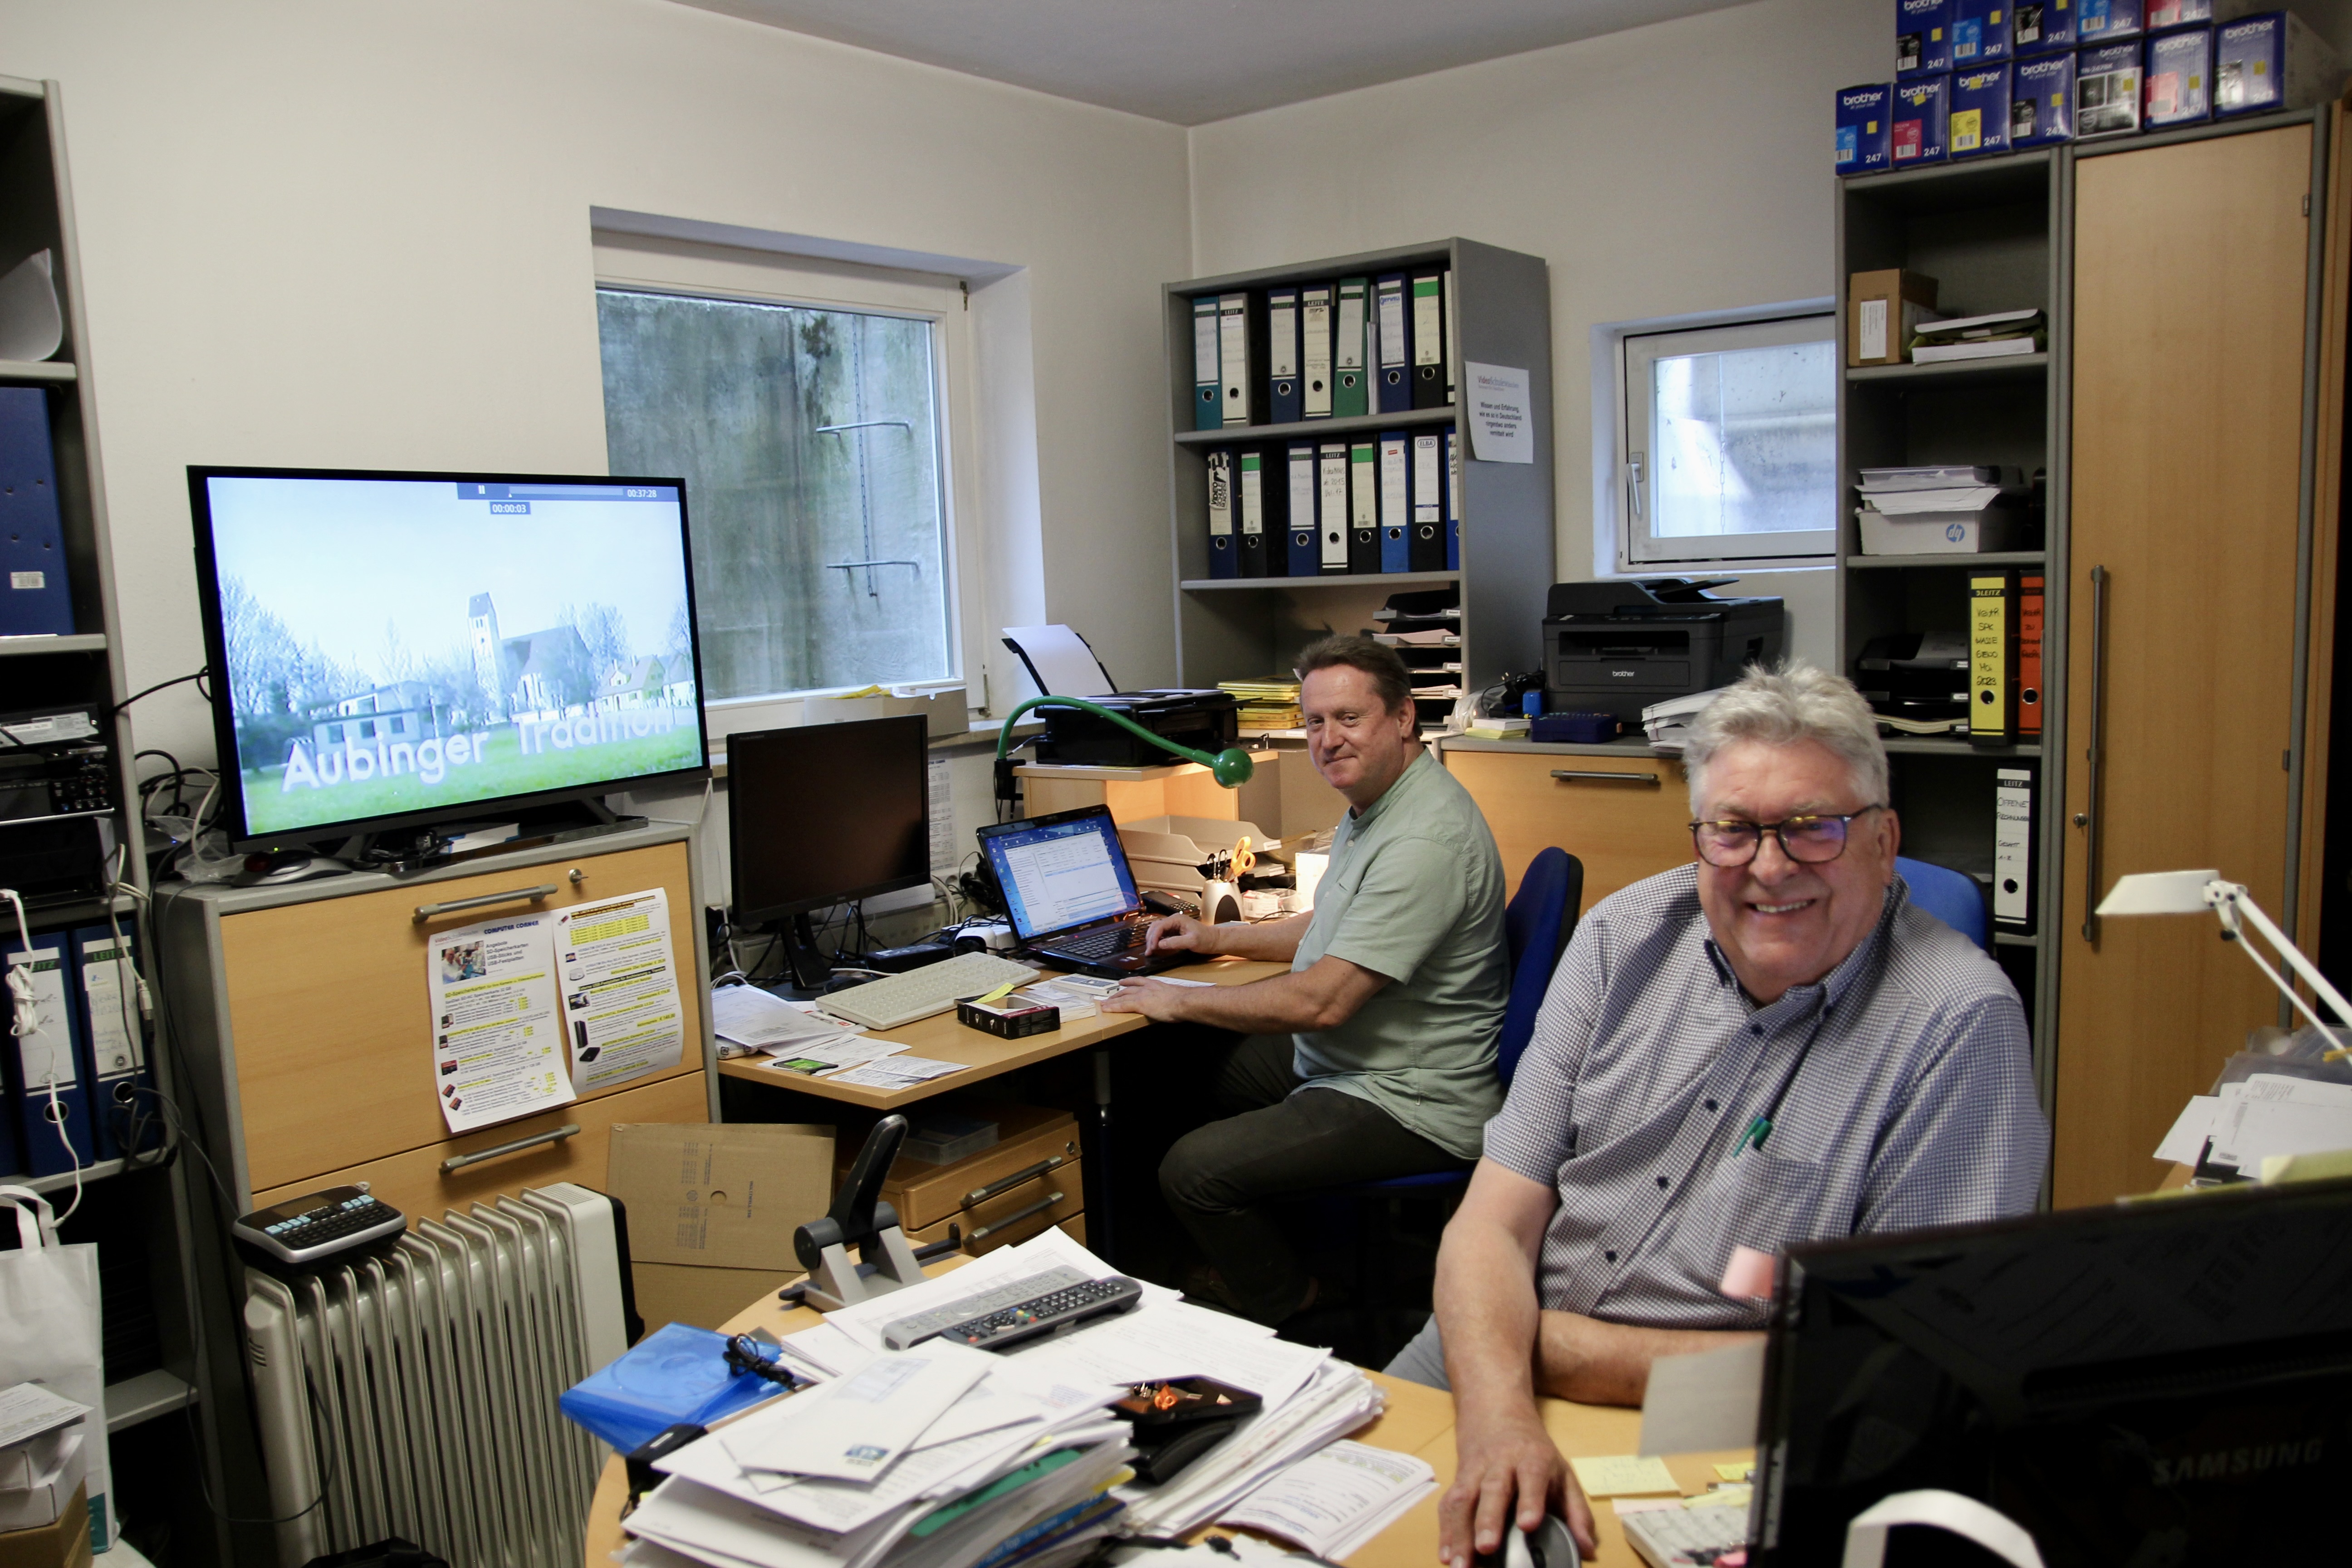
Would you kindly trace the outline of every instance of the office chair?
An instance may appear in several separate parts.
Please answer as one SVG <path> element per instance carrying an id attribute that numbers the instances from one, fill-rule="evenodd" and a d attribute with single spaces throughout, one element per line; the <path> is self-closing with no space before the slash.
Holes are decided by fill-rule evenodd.
<path id="1" fill-rule="evenodd" d="M 1990 949 L 1989 922 L 1983 896 L 1973 877 L 1933 863 L 1898 857 L 1895 865 L 1909 887 L 1910 900 L 1985 949 Z"/>

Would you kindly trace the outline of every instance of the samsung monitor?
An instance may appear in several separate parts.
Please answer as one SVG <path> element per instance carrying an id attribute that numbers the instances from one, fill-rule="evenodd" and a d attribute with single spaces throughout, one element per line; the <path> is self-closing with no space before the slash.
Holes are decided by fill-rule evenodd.
<path id="1" fill-rule="evenodd" d="M 734 923 L 740 928 L 779 921 L 793 971 L 804 985 L 825 979 L 807 915 L 851 900 L 925 886 L 929 880 L 927 720 L 917 714 L 731 734 L 727 738 L 727 794 Z"/>
<path id="2" fill-rule="evenodd" d="M 686 497 L 681 479 L 191 467 L 189 483 L 221 774 L 223 821 L 237 848 L 320 842 L 400 826 L 480 819 L 708 773 Z"/>
<path id="3" fill-rule="evenodd" d="M 1836 1563 L 1852 1518 L 1892 1493 L 1939 1488 L 2000 1509 L 2032 1535 L 2047 1567 L 2342 1561 L 2344 1529 L 2324 1499 L 2352 1441 L 2352 1181 L 2200 1193 L 1976 1226 L 1791 1247 L 1768 1347 L 1752 1529 L 1763 1565 Z M 1954 1539 L 1930 1533 L 1889 1552 L 1889 1562 L 1993 1561 Z"/>

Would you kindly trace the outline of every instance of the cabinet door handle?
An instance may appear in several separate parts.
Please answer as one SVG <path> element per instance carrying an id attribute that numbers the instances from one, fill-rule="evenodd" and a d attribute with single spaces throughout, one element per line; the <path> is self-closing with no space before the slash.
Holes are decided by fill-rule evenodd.
<path id="1" fill-rule="evenodd" d="M 1055 1192 L 1003 1218 L 992 1225 L 977 1226 L 969 1235 L 967 1244 L 977 1243 L 1022 1221 L 1044 1212 L 1063 1201 L 1066 1194 Z"/>
<path id="2" fill-rule="evenodd" d="M 1593 770 L 1588 771 L 1556 769 L 1549 773 L 1553 779 L 1569 782 L 1592 782 L 1654 789 L 1662 787 L 1662 777 L 1654 773 Z"/>
<path id="3" fill-rule="evenodd" d="M 467 1166 L 571 1138 L 582 1131 L 579 1124 L 565 1124 L 547 1131 L 484 1149 L 446 1158 L 439 1163 L 442 1174 L 448 1174 Z"/>
<path id="4" fill-rule="evenodd" d="M 1055 1155 L 966 1194 L 961 1200 L 961 1207 L 970 1208 L 1054 1169 L 1063 1163 L 1064 1156 Z"/>
<path id="5" fill-rule="evenodd" d="M 2109 572 L 2102 563 L 2090 570 L 2092 665 L 2087 722 L 2088 741 L 2086 758 L 2086 835 L 2084 918 L 2080 932 L 2087 942 L 2097 943 L 2101 924 L 2095 911 L 2101 898 L 2102 866 L 2104 739 Z"/>
<path id="6" fill-rule="evenodd" d="M 440 915 L 517 900 L 539 901 L 559 891 L 556 883 L 487 894 L 467 899 L 415 906 L 412 922 L 420 924 Z"/>

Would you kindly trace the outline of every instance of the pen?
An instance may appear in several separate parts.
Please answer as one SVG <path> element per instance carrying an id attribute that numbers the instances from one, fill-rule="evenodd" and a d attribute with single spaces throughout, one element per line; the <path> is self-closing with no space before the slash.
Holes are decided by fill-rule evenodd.
<path id="1" fill-rule="evenodd" d="M 1750 1121 L 1741 1136 L 1738 1152 L 1744 1152 L 1751 1149 L 1760 1151 L 1773 1126 L 1772 1119 L 1767 1114 L 1759 1114 Z"/>

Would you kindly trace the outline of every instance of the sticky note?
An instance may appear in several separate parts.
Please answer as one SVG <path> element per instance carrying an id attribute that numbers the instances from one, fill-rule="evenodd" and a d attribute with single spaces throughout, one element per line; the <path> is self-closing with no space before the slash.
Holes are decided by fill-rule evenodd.
<path id="1" fill-rule="evenodd" d="M 1690 1510 L 1714 1507 L 1737 1507 L 1744 1509 L 1749 1505 L 1753 1488 L 1746 1485 L 1737 1485 L 1719 1488 L 1687 1500 L 1685 1506 Z"/>
<path id="2" fill-rule="evenodd" d="M 1776 1289 L 1776 1268 L 1773 1256 L 1745 1246 L 1735 1246 L 1718 1288 L 1722 1294 L 1736 1299 L 1768 1300 L 1774 1297 Z"/>
<path id="3" fill-rule="evenodd" d="M 1570 1463 L 1585 1495 L 1592 1498 L 1628 1494 L 1680 1493 L 1681 1489 L 1662 1458 L 1626 1456 L 1570 1458 Z"/>
<path id="4" fill-rule="evenodd" d="M 1754 1465 L 1749 1462 L 1717 1463 L 1713 1468 L 1717 1477 L 1725 1482 L 1743 1482 L 1748 1480 L 1753 1474 Z"/>

